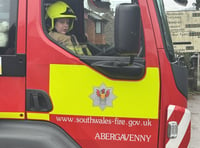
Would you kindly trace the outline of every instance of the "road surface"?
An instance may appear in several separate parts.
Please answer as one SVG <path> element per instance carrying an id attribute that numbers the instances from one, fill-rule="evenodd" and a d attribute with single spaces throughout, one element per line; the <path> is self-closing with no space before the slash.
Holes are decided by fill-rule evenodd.
<path id="1" fill-rule="evenodd" d="M 188 107 L 191 112 L 191 139 L 190 143 L 189 148 L 200 148 L 200 93 L 196 94 L 198 93 L 192 94 L 193 93 L 189 94 L 188 105 Z"/>

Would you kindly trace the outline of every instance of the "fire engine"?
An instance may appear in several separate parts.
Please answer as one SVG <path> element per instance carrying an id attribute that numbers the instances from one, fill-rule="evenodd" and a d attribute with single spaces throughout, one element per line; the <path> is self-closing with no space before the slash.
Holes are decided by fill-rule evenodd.
<path id="1" fill-rule="evenodd" d="M 48 8 L 58 0 L 0 0 L 0 148 L 73 148 L 77 147 L 90 148 L 127 148 L 131 147 L 144 148 L 185 148 L 189 145 L 191 126 L 190 112 L 187 108 L 187 70 L 175 59 L 173 47 L 162 0 L 123 0 L 119 1 L 111 0 L 59 0 L 64 5 L 59 5 L 58 9 L 60 17 L 68 12 L 73 12 L 73 23 L 67 36 L 75 36 L 80 45 L 85 45 L 78 47 L 84 52 L 85 47 L 91 54 L 79 54 L 73 51 L 68 47 L 58 42 L 50 36 L 48 25 L 52 26 L 57 16 L 53 13 L 49 23 L 48 18 Z M 187 0 L 176 0 L 177 3 L 186 4 Z"/>

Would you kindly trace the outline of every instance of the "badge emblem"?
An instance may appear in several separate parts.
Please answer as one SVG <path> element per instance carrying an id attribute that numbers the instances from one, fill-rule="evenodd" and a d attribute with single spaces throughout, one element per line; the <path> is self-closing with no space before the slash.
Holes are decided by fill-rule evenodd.
<path id="1" fill-rule="evenodd" d="M 100 110 L 104 110 L 106 106 L 112 107 L 113 104 L 112 103 L 115 98 L 116 98 L 113 94 L 113 89 L 111 88 L 106 87 L 103 83 L 99 88 L 95 87 L 92 94 L 90 95 L 92 96 L 90 96 L 93 101 L 93 105 L 96 106 L 98 106 L 102 109 Z"/>

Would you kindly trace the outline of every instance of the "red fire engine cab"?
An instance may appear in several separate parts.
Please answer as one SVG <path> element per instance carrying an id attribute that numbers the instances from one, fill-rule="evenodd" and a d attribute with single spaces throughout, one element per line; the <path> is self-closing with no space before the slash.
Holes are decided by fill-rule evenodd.
<path id="1" fill-rule="evenodd" d="M 190 112 L 187 108 L 187 69 L 176 60 L 162 0 L 91 0 L 60 0 L 68 5 L 75 16 L 73 24 L 68 36 L 75 36 L 80 45 L 85 45 L 77 47 L 84 52 L 85 47 L 91 54 L 79 54 L 73 51 L 69 47 L 58 42 L 49 35 L 47 9 L 58 0 L 0 0 L 0 148 L 74 148 L 78 147 L 89 148 L 127 148 L 131 147 L 144 148 L 185 148 L 189 146 L 191 124 L 190 117 Z M 64 15 L 69 9 L 56 9 Z M 186 4 L 186 0 L 175 0 L 179 3 Z M 56 23 L 52 19 L 50 23 Z"/>

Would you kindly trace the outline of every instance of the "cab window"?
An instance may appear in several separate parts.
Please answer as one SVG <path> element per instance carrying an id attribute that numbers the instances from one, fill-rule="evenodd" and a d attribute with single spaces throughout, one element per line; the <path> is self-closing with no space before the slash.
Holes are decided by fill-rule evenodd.
<path id="1" fill-rule="evenodd" d="M 143 77 L 145 69 L 145 61 L 144 56 L 145 54 L 144 41 L 140 11 L 137 1 L 127 0 L 112 1 L 104 0 L 64 0 L 60 1 L 50 0 L 43 0 L 43 25 L 44 31 L 50 40 L 68 52 L 78 57 L 84 62 L 98 71 L 111 78 L 118 79 L 139 79 Z M 63 19 L 63 24 L 59 23 L 61 19 Z"/>
<path id="2" fill-rule="evenodd" d="M 18 1 L 16 0 L 0 0 L 0 54 L 3 55 L 15 54 L 16 50 L 16 32 L 17 14 L 17 7 Z"/>

